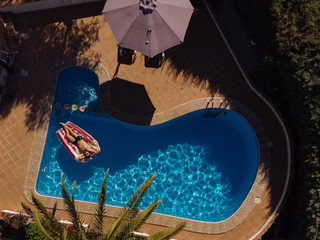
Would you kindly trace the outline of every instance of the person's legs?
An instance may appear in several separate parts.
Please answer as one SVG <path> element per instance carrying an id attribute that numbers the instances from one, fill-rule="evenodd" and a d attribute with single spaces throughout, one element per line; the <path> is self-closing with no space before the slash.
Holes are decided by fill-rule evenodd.
<path id="1" fill-rule="evenodd" d="M 71 142 L 74 142 L 75 141 L 75 137 L 73 137 L 72 133 L 73 132 L 69 130 L 71 130 L 67 125 L 63 123 L 58 123 L 63 126 L 64 129 L 66 134 L 66 138 Z"/>
<path id="2" fill-rule="evenodd" d="M 65 128 L 68 129 L 69 133 L 70 134 L 75 138 L 79 135 L 74 132 L 73 131 L 71 128 L 66 125 L 65 124 Z"/>

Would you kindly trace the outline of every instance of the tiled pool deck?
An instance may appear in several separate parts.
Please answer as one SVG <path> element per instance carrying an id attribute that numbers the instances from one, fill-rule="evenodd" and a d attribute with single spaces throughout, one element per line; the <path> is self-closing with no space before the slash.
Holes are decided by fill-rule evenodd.
<path id="1" fill-rule="evenodd" d="M 28 78 L 13 73 L 10 79 L 16 91 L 13 99 L 3 103 L 1 107 L 0 134 L 0 149 L 2 160 L 2 167 L 0 171 L 1 181 L 0 209 L 19 210 L 21 201 L 28 201 L 30 197 L 29 188 L 34 188 L 46 134 L 55 82 L 60 70 L 69 65 L 84 65 L 94 70 L 99 77 L 101 86 L 112 79 L 116 72 L 117 77 L 135 83 L 143 84 L 156 110 L 152 116 L 143 113 L 127 112 L 122 109 L 134 109 L 134 96 L 129 96 L 121 102 L 111 102 L 108 93 L 111 89 L 106 88 L 102 96 L 103 110 L 115 118 L 141 124 L 148 122 L 155 124 L 166 121 L 188 112 L 207 107 L 209 102 L 218 107 L 227 100 L 229 108 L 245 117 L 254 129 L 259 141 L 261 159 L 257 177 L 250 193 L 236 214 L 227 220 L 219 223 L 208 223 L 188 221 L 185 230 L 174 238 L 179 239 L 257 239 L 266 231 L 277 215 L 284 196 L 283 191 L 286 188 L 290 155 L 288 137 L 276 111 L 254 91 L 237 65 L 207 12 L 203 10 L 200 14 L 192 19 L 184 44 L 167 51 L 167 60 L 162 67 L 157 69 L 144 67 L 144 57 L 139 54 L 134 64 L 117 66 L 117 47 L 109 27 L 101 16 L 77 20 L 70 29 L 62 24 L 44 28 L 35 27 L 29 29 L 31 38 L 22 44 L 20 58 L 17 62 L 18 67 L 29 71 Z M 155 213 L 140 231 L 149 233 L 180 220 L 172 217 L 159 216 Z M 92 204 L 78 203 L 79 210 L 84 213 L 91 213 Z M 47 206 L 52 206 L 55 200 L 42 197 Z M 109 216 L 116 214 L 117 209 L 113 208 L 108 211 Z M 60 212 L 58 216 L 65 218 L 64 213 Z M 91 217 L 87 214 L 86 219 Z"/>

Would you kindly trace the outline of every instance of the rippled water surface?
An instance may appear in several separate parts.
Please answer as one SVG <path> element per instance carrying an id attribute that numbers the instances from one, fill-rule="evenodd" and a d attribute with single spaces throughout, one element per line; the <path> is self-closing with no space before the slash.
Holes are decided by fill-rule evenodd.
<path id="1" fill-rule="evenodd" d="M 191 219 L 214 222 L 223 220 L 231 216 L 239 207 L 250 190 L 256 174 L 258 159 L 257 142 L 251 129 L 243 118 L 236 114 L 226 110 L 216 109 L 196 111 L 163 124 L 151 127 L 135 126 L 114 120 L 103 113 L 74 111 L 55 107 L 57 103 L 90 107 L 95 110 L 99 108 L 98 93 L 98 80 L 96 75 L 88 69 L 77 67 L 65 69 L 59 76 L 46 142 L 36 188 L 38 193 L 50 196 L 61 197 L 60 172 L 64 172 L 66 185 L 71 190 L 72 181 L 77 181 L 75 195 L 77 200 L 95 202 L 107 169 L 110 168 L 107 183 L 107 204 L 121 206 L 143 181 L 155 172 L 157 175 L 141 206 L 143 208 L 158 198 L 163 198 L 162 203 L 157 207 L 156 212 Z M 72 121 L 93 135 L 98 141 L 102 150 L 94 159 L 86 164 L 76 162 L 67 151 L 55 135 L 61 121 Z M 202 116 L 212 116 L 207 118 Z"/>

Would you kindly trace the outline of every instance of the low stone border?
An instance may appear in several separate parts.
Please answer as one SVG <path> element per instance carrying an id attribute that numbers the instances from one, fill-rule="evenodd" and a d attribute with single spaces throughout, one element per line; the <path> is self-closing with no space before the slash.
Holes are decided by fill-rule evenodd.
<path id="1" fill-rule="evenodd" d="M 170 120 L 187 113 L 206 108 L 211 104 L 215 108 L 225 108 L 235 112 L 242 116 L 249 123 L 256 135 L 259 147 L 260 160 L 256 178 L 248 195 L 240 207 L 232 216 L 225 220 L 220 222 L 204 222 L 186 219 L 155 213 L 150 216 L 147 223 L 164 226 L 171 226 L 183 220 L 188 222 L 184 230 L 207 234 L 219 234 L 227 232 L 233 229 L 241 223 L 250 213 L 257 203 L 259 205 L 261 195 L 268 181 L 268 163 L 270 159 L 270 148 L 272 144 L 268 139 L 263 127 L 260 121 L 251 110 L 244 106 L 239 102 L 231 99 L 213 98 L 204 98 L 183 104 L 164 112 L 155 114 L 152 119 L 151 125 L 159 124 Z M 25 181 L 24 192 L 26 199 L 32 203 L 30 190 L 35 191 L 37 177 L 41 162 L 49 122 L 49 118 L 42 128 L 35 134 L 26 177 Z M 101 64 L 91 59 L 78 57 L 73 58 L 69 57 L 58 61 L 55 63 L 51 74 L 57 77 L 59 72 L 65 67 L 77 65 L 87 67 L 92 70 L 98 75 L 100 84 L 111 79 L 107 72 Z M 107 100 L 104 110 L 113 117 L 123 120 L 127 119 L 131 123 L 143 124 L 145 116 L 136 116 L 122 112 L 114 107 Z M 63 209 L 63 200 L 60 198 L 48 197 L 35 193 L 38 198 L 42 201 L 45 207 L 52 208 L 57 201 L 57 209 Z M 76 201 L 76 205 L 80 213 L 93 214 L 95 204 L 90 202 Z M 112 206 L 108 206 L 108 211 L 107 215 L 111 217 L 116 217 L 120 214 L 121 208 Z M 52 90 L 51 100 L 54 95 Z M 105 99 L 108 100 L 108 95 Z"/>

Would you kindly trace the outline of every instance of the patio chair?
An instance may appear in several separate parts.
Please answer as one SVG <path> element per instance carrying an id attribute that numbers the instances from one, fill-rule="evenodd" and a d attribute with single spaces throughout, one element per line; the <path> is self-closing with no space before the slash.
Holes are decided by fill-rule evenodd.
<path id="1" fill-rule="evenodd" d="M 126 48 L 119 46 L 118 47 L 118 63 L 122 64 L 126 64 L 129 65 L 133 64 L 136 59 L 136 51 L 131 49 Z"/>
<path id="2" fill-rule="evenodd" d="M 145 67 L 152 68 L 157 68 L 161 67 L 165 60 L 165 53 L 163 52 L 157 55 L 152 58 L 148 56 L 145 55 Z"/>

